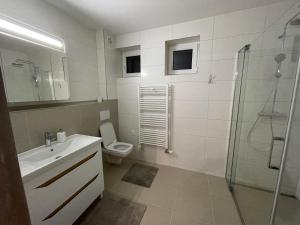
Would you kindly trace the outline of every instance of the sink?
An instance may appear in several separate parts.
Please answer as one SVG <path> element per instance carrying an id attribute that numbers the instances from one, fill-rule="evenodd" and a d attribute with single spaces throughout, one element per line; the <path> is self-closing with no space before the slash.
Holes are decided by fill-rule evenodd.
<path id="1" fill-rule="evenodd" d="M 51 146 L 46 146 L 44 145 L 30 150 L 23 153 L 18 154 L 18 159 L 21 173 L 23 181 L 29 177 L 33 176 L 33 175 L 41 173 L 46 170 L 53 166 L 57 165 L 58 163 L 62 163 L 69 158 L 79 154 L 87 148 L 91 147 L 93 145 L 99 144 L 102 139 L 98 137 L 89 136 L 85 135 L 75 134 L 68 137 L 64 143 L 53 142 Z"/>
<path id="2" fill-rule="evenodd" d="M 49 147 L 43 146 L 39 147 L 35 153 L 31 154 L 27 157 L 23 158 L 23 161 L 26 162 L 36 164 L 44 164 L 58 159 L 62 157 L 69 149 L 71 145 L 73 140 L 71 138 L 64 143 L 55 143 L 51 146 Z"/>

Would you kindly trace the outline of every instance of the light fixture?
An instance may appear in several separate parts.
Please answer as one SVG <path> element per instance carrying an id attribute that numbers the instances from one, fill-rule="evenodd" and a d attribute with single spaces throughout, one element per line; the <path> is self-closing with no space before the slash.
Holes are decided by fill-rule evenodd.
<path id="1" fill-rule="evenodd" d="M 20 39 L 50 48 L 56 50 L 60 51 L 65 52 L 65 46 L 63 41 L 53 37 L 45 33 L 43 33 L 30 27 L 30 28 L 8 19 L 0 18 L 0 33 L 16 38 Z"/>

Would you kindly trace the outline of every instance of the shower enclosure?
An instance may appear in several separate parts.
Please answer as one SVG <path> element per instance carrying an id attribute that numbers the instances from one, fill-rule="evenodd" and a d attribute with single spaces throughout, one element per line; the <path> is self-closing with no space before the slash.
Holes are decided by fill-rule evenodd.
<path id="1" fill-rule="evenodd" d="M 242 220 L 245 225 L 300 225 L 300 108 L 299 80 L 300 30 L 300 9 L 297 4 L 280 17 L 278 21 L 268 27 L 264 33 L 254 41 L 240 50 L 237 55 L 237 66 L 235 76 L 234 100 L 233 102 L 226 177 L 234 198 Z"/>

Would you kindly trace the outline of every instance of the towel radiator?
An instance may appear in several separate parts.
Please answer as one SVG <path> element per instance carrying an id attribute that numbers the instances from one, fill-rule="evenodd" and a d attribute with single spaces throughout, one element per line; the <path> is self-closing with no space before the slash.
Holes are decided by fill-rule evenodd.
<path id="1" fill-rule="evenodd" d="M 140 146 L 143 144 L 156 146 L 164 148 L 167 150 L 169 147 L 169 122 L 170 118 L 169 105 L 170 98 L 169 91 L 169 85 L 165 84 L 158 85 L 140 86 L 139 89 L 139 142 Z"/>

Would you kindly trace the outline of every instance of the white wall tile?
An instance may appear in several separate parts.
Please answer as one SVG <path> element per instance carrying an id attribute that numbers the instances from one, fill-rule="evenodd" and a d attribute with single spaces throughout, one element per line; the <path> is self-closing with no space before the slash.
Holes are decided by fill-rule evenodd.
<path id="1" fill-rule="evenodd" d="M 107 96 L 109 100 L 116 99 L 117 99 L 118 96 L 117 91 L 117 86 L 115 84 L 109 83 L 107 85 Z"/>
<path id="2" fill-rule="evenodd" d="M 162 65 L 166 64 L 165 63 L 165 48 L 163 47 L 158 47 L 160 48 L 155 48 L 141 49 L 141 68 L 143 68 L 145 66 Z"/>
<path id="3" fill-rule="evenodd" d="M 233 96 L 233 90 L 234 82 L 232 81 L 217 81 L 209 85 L 209 100 L 212 101 L 231 101 Z"/>
<path id="4" fill-rule="evenodd" d="M 222 139 L 228 139 L 229 137 L 230 121 L 218 120 L 208 120 L 207 123 L 207 125 L 205 137 L 212 137 Z"/>
<path id="5" fill-rule="evenodd" d="M 174 75 L 170 75 L 171 81 L 172 83 L 187 82 L 208 82 L 210 74 L 212 73 L 212 62 L 210 61 L 200 61 L 199 59 L 198 65 L 198 69 L 197 73 L 193 74 L 186 74 Z"/>
<path id="6" fill-rule="evenodd" d="M 220 140 L 219 138 L 206 138 L 205 142 L 206 142 L 207 159 L 206 162 L 206 169 L 209 174 L 213 174 L 222 177 L 226 176 L 225 175 L 226 160 L 227 152 L 228 141 L 224 140 Z"/>
<path id="7" fill-rule="evenodd" d="M 161 27 L 153 29 L 141 31 L 141 48 L 147 48 L 164 47 L 165 45 L 165 41 L 167 40 L 171 40 L 172 30 L 172 26 L 167 26 L 165 27 Z"/>
<path id="8" fill-rule="evenodd" d="M 130 33 L 118 35 L 116 37 L 116 48 L 122 48 L 136 46 L 140 45 L 141 33 L 139 32 L 133 32 L 135 33 Z"/>
<path id="9" fill-rule="evenodd" d="M 213 41 L 211 40 L 206 40 L 204 41 L 200 41 L 199 46 L 199 59 L 200 61 L 207 60 L 211 60 L 212 58 L 212 49 Z"/>
<path id="10" fill-rule="evenodd" d="M 131 85 L 135 84 L 138 85 L 140 82 L 140 77 L 129 77 L 127 78 L 118 78 L 117 81 L 118 85 L 127 84 L 133 84 Z"/>
<path id="11" fill-rule="evenodd" d="M 123 114 L 132 114 L 137 116 L 138 114 L 138 101 L 136 100 L 125 100 L 122 99 L 118 101 L 118 110 Z"/>
<path id="12" fill-rule="evenodd" d="M 177 100 L 173 102 L 172 112 L 174 117 L 193 118 L 207 118 L 208 110 L 208 102 L 206 101 L 189 101 L 185 100 L 181 101 L 179 100 Z"/>
<path id="13" fill-rule="evenodd" d="M 119 127 L 123 129 L 128 129 L 130 133 L 134 134 L 135 136 L 138 132 L 138 119 L 135 115 L 131 114 L 121 114 L 120 112 L 119 117 Z"/>
<path id="14" fill-rule="evenodd" d="M 118 84 L 118 98 L 119 100 L 123 99 L 128 100 L 134 100 L 138 99 L 138 84 Z"/>
<path id="15" fill-rule="evenodd" d="M 200 40 L 207 40 L 212 39 L 213 33 L 213 25 L 214 19 L 215 18 L 212 17 L 208 18 L 200 19 L 182 23 L 176 24 L 172 26 L 172 39 L 178 39 L 187 37 L 191 37 L 200 35 Z"/>
<path id="16" fill-rule="evenodd" d="M 206 119 L 190 118 L 175 117 L 171 120 L 173 120 L 173 126 L 172 126 L 174 134 L 175 133 L 180 133 L 188 135 L 196 135 L 204 137 L 207 136 L 207 130 L 208 122 Z"/>
<path id="17" fill-rule="evenodd" d="M 235 60 L 233 59 L 229 59 L 225 60 L 213 60 L 212 63 L 212 75 L 215 76 L 214 80 L 221 81 L 225 81 L 234 80 L 234 70 Z"/>
<path id="18" fill-rule="evenodd" d="M 146 145 L 145 147 L 144 145 L 142 150 L 137 152 L 137 159 L 146 161 L 154 163 L 157 163 L 165 165 L 169 165 L 169 162 L 170 156 L 163 151 L 165 150 L 158 147 Z"/>
<path id="19" fill-rule="evenodd" d="M 174 148 L 173 147 L 174 153 L 171 159 L 170 158 L 170 162 L 178 167 L 197 171 L 203 171 L 206 159 L 205 144 L 205 139 L 201 137 L 197 136 L 189 135 L 184 135 L 180 133 L 175 133 L 174 136 L 174 144 L 173 142 Z"/>
<path id="20" fill-rule="evenodd" d="M 266 8 L 262 7 L 258 7 L 260 8 L 256 8 L 245 10 L 235 12 L 221 15 L 215 17 L 214 30 L 214 38 L 220 38 L 236 36 L 246 34 L 257 33 L 261 33 L 264 31 L 265 23 L 265 12 Z"/>
<path id="21" fill-rule="evenodd" d="M 208 110 L 208 119 L 217 120 L 227 120 L 227 121 L 231 119 L 230 117 L 231 115 L 231 101 L 209 101 Z"/>
<path id="22" fill-rule="evenodd" d="M 187 82 L 184 82 L 180 83 L 174 83 L 173 86 L 174 96 L 173 94 L 174 100 L 185 100 L 189 101 L 193 100 L 200 101 L 208 101 L 208 99 L 209 87 L 207 83 L 203 83 L 201 82 L 197 83 Z"/>
<path id="23" fill-rule="evenodd" d="M 140 69 L 142 69 L 141 74 L 141 84 L 160 84 L 169 83 L 170 81 L 170 76 L 165 76 L 165 69 L 164 65 L 156 65 L 154 66 L 144 66 Z"/>
<path id="24" fill-rule="evenodd" d="M 251 43 L 254 40 L 259 37 L 259 34 L 252 34 L 250 35 L 244 35 L 232 37 L 218 39 L 214 39 L 213 44 L 213 58 L 214 60 L 225 59 L 234 59 L 236 54 L 240 49 L 246 45 Z"/>

